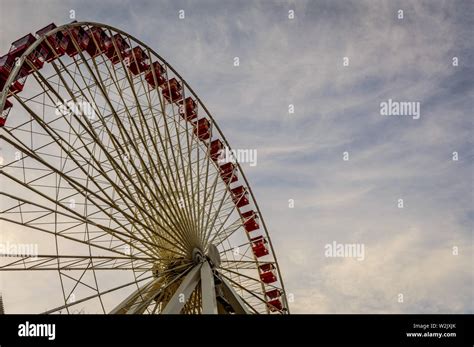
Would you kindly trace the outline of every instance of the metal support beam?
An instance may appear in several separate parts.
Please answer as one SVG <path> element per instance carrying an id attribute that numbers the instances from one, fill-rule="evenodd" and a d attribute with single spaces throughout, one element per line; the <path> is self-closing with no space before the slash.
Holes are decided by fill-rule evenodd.
<path id="1" fill-rule="evenodd" d="M 164 309 L 163 308 L 162 314 L 179 314 L 191 295 L 193 291 L 197 285 L 200 279 L 200 272 L 201 264 L 198 264 L 189 272 L 183 280 L 178 288 Z"/>
<path id="2" fill-rule="evenodd" d="M 159 289 L 157 278 L 139 288 L 130 295 L 111 311 L 109 314 L 121 314 L 142 313 L 144 310 L 144 308 L 142 312 L 137 312 L 137 309 L 133 310 L 133 306 L 139 302 L 141 302 L 140 300 L 149 302 L 153 299 L 154 295 L 154 291 Z M 143 307 L 143 305 L 139 305 L 139 307 Z"/>
<path id="3" fill-rule="evenodd" d="M 210 266 L 208 262 L 209 261 L 205 261 L 201 268 L 201 282 L 202 304 L 202 314 L 218 314 L 217 308 L 216 293 L 215 288 L 214 277 Z"/>
<path id="4" fill-rule="evenodd" d="M 250 312 L 241 298 L 230 284 L 221 276 L 223 294 L 229 303 L 237 314 L 249 314 L 252 312 Z"/>

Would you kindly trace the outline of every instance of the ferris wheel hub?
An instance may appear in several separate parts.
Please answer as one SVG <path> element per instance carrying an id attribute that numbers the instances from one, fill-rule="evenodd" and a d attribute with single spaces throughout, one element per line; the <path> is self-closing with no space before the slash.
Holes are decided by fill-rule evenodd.
<path id="1" fill-rule="evenodd" d="M 202 263 L 204 259 L 204 256 L 201 250 L 197 248 L 195 248 L 192 253 L 192 257 L 193 261 L 197 264 Z"/>

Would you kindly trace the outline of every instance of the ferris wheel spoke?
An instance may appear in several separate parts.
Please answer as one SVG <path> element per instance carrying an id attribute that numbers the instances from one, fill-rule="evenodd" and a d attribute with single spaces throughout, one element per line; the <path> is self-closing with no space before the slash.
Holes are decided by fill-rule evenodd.
<path id="1" fill-rule="evenodd" d="M 200 204 L 200 194 L 201 196 L 200 185 L 201 181 L 199 173 L 200 156 L 201 152 L 198 147 L 195 152 L 196 154 L 196 168 L 197 172 L 194 174 L 193 170 L 192 153 L 193 143 L 197 143 L 198 139 L 193 136 L 194 132 L 187 131 L 189 125 L 186 121 L 186 130 L 184 133 L 186 136 L 186 141 L 188 150 L 187 153 L 187 162 L 188 170 L 185 171 L 185 183 L 188 199 L 187 205 L 191 211 L 194 219 L 194 224 L 193 229 L 196 242 L 199 243 L 201 236 L 201 230 L 199 227 L 199 214 L 196 210 Z M 176 132 L 179 132 L 178 128 L 182 118 L 179 114 L 175 113 L 175 108 L 173 104 L 172 107 L 173 117 L 178 117 L 179 123 L 175 122 Z M 184 166 L 183 151 L 183 147 L 180 142 L 180 136 L 178 136 L 178 146 L 181 159 L 183 168 Z M 183 95 L 183 100 L 185 100 L 185 95 Z M 195 201 L 196 197 L 198 201 Z"/>
<path id="2" fill-rule="evenodd" d="M 116 250 L 120 248 L 123 249 L 123 245 L 126 243 L 122 243 L 118 246 L 112 247 L 108 247 L 102 246 L 98 244 L 68 236 L 57 232 L 48 230 L 34 225 L 30 225 L 11 219 L 0 217 L 0 220 L 3 220 L 7 222 L 24 226 L 28 226 L 31 229 L 43 232 L 51 235 L 60 237 L 66 240 L 79 243 L 88 246 L 96 248 L 98 250 L 105 251 L 123 256 L 127 254 Z M 142 252 L 144 251 L 139 251 Z M 158 258 L 153 258 L 156 259 Z"/>
<path id="3" fill-rule="evenodd" d="M 214 244 L 216 247 L 220 245 L 230 237 L 238 230 L 240 230 L 242 226 L 242 222 L 240 218 L 236 219 L 236 220 L 225 227 L 224 226 L 230 215 L 229 215 L 224 222 L 216 231 L 209 243 Z"/>
<path id="4" fill-rule="evenodd" d="M 60 270 L 64 271 L 69 270 L 82 270 L 86 269 L 97 270 L 130 270 L 134 269 L 139 270 L 150 270 L 152 262 L 160 260 L 155 258 L 145 258 L 133 256 L 127 257 L 122 256 L 84 255 L 25 255 L 7 254 L 6 259 L 15 259 L 5 264 L 1 261 L 0 271 L 37 271 Z M 0 255 L 0 259 L 5 256 Z M 92 262 L 91 266 L 88 265 Z"/>
<path id="5" fill-rule="evenodd" d="M 69 214 L 62 212 L 61 215 L 93 225 L 112 235 L 123 242 L 127 243 L 126 239 L 124 239 L 118 236 L 119 235 L 133 239 L 142 243 L 146 246 L 150 247 L 155 245 L 149 241 L 139 239 L 130 234 L 125 234 L 117 230 L 112 230 L 89 219 L 83 216 L 77 212 L 46 195 L 40 192 L 31 186 L 27 186 L 27 189 L 35 193 L 50 202 L 61 207 L 65 211 L 69 212 Z M 47 210 L 54 211 L 50 209 L 45 207 L 17 197 L 12 197 L 12 198 L 41 208 Z M 7 173 L 3 172 L 3 175 L 18 183 L 22 184 L 22 182 Z M 55 211 L 56 215 L 60 212 Z M 147 252 L 143 250 L 144 254 Z M 8 195 L 2 193 L 6 196 Z"/>
<path id="6" fill-rule="evenodd" d="M 26 150 L 22 148 L 21 148 L 15 144 L 12 145 L 26 154 L 40 162 L 44 165 L 48 167 L 48 165 L 46 165 L 44 161 L 38 159 L 36 153 L 29 152 Z M 70 184 L 71 182 L 71 178 L 70 176 L 65 179 L 69 182 Z M 64 176 L 63 174 L 59 173 L 60 175 Z M 52 171 L 55 171 L 53 168 Z M 52 168 L 50 167 L 49 167 L 50 169 Z M 81 188 L 84 189 L 84 188 L 85 187 Z M 81 191 L 80 189 L 79 191 Z M 3 135 L 2 136 L 3 138 Z M 56 171 L 57 173 L 57 170 Z M 77 182 L 76 183 L 77 185 Z"/>
<path id="7" fill-rule="evenodd" d="M 23 107 L 29 111 L 30 111 L 30 114 L 32 114 L 32 116 L 35 116 L 34 112 L 25 105 L 23 103 Z M 84 171 L 84 170 L 79 164 L 78 166 L 79 168 Z M 101 191 L 103 192 L 103 189 L 99 186 L 98 186 Z M 41 75 L 41 77 L 44 82 L 44 79 Z M 98 195 L 96 194 L 92 194 L 96 196 Z M 68 182 L 70 180 L 70 176 L 69 178 Z M 90 197 L 87 198 L 90 200 Z M 107 194 L 103 194 L 106 195 L 107 197 Z M 73 158 L 72 158 L 73 160 L 75 159 Z M 86 160 L 85 157 L 84 160 Z M 113 182 L 110 183 L 113 184 Z M 46 128 L 45 129 L 46 131 Z M 76 151 L 77 153 L 77 150 Z"/>
<path id="8" fill-rule="evenodd" d="M 196 201 L 194 201 L 195 195 L 194 191 L 193 176 L 186 173 L 185 168 L 185 159 L 189 169 L 191 165 L 191 150 L 188 150 L 186 159 L 183 153 L 183 147 L 181 144 L 181 135 L 178 124 L 175 122 L 176 141 L 181 165 L 177 163 L 177 159 L 174 159 L 176 170 L 180 181 L 183 175 L 184 188 L 181 188 L 181 194 L 183 197 L 185 207 L 190 221 L 189 236 L 193 238 L 194 243 L 198 244 L 198 232 L 197 225 L 198 221 L 195 212 Z M 172 118 L 176 117 L 174 110 L 174 105 L 170 105 L 173 113 Z M 189 132 L 183 130 L 183 134 L 187 135 Z M 187 143 L 190 138 L 186 135 Z M 174 156 L 175 151 L 173 151 Z M 181 174 L 181 170 L 183 174 Z M 170 141 L 171 143 L 171 136 Z"/>
<path id="9" fill-rule="evenodd" d="M 214 207 L 213 201 L 215 201 L 217 187 L 221 178 L 217 172 L 214 177 L 213 182 L 209 187 L 209 192 L 205 191 L 204 200 L 205 202 L 209 201 L 208 206 L 208 210 L 206 210 L 206 203 L 203 204 L 202 209 L 203 213 L 203 217 L 201 222 L 202 224 L 201 229 L 205 231 L 202 236 L 203 242 L 207 247 L 209 244 L 208 240 L 212 230 L 209 226 L 211 218 L 211 212 Z M 223 199 L 225 198 L 225 194 L 222 198 Z"/>
<path id="10" fill-rule="evenodd" d="M 209 187 L 209 180 L 211 176 L 209 172 L 211 164 L 210 150 L 211 146 L 209 145 L 206 152 L 206 164 L 205 183 L 203 193 L 203 202 L 198 208 L 200 216 L 201 222 L 200 228 L 203 230 L 201 237 L 205 246 L 205 247 L 210 244 L 207 238 L 207 234 L 211 234 L 211 230 L 206 230 L 208 227 L 207 220 L 208 222 L 208 215 L 206 212 L 206 205 L 208 194 L 208 186 L 209 188 L 209 196 L 212 189 L 214 193 L 219 179 L 220 179 L 219 175 L 216 171 L 213 182 Z M 209 201 L 209 208 L 211 208 L 213 200 L 211 198 Z M 206 219 L 206 227 L 204 227 L 205 221 Z"/>
<path id="11" fill-rule="evenodd" d="M 152 119 L 156 127 L 155 130 L 159 136 L 161 136 L 158 130 L 159 129 L 156 122 L 156 118 L 154 114 L 153 113 L 153 109 L 154 108 L 150 107 L 150 111 L 152 115 L 151 119 Z M 133 84 L 130 79 L 129 75 L 125 72 L 124 76 L 128 79 L 128 83 L 131 89 L 133 88 Z M 156 149 L 156 142 L 153 141 L 153 136 L 149 135 L 151 136 L 149 136 Z M 161 160 L 160 156 L 158 156 L 159 162 L 162 167 L 166 169 L 162 163 Z M 137 108 L 140 104 L 137 98 L 135 93 L 134 96 L 137 102 L 137 104 L 136 102 Z M 121 65 L 123 70 L 125 71 L 125 66 L 121 60 Z M 114 74 L 116 74 L 116 70 L 114 65 L 113 68 Z M 177 206 L 178 202 L 175 198 L 175 206 Z M 142 117 L 143 115 L 143 110 L 139 113 Z M 160 175 L 157 176 L 161 179 Z M 108 67 L 106 68 L 110 71 Z M 143 94 L 147 95 L 146 93 Z M 179 211 L 175 211 L 178 212 L 179 214 Z"/>
<path id="12" fill-rule="evenodd" d="M 187 190 L 188 186 L 186 180 L 184 184 L 186 188 L 186 194 L 184 194 L 183 184 L 181 179 L 182 175 L 181 174 L 182 170 L 178 164 L 178 161 L 176 157 L 176 152 L 180 155 L 181 161 L 181 166 L 184 166 L 184 157 L 180 140 L 181 134 L 179 130 L 179 126 L 175 120 L 176 116 L 174 109 L 173 103 L 169 103 L 173 112 L 171 116 L 172 122 L 175 126 L 174 131 L 177 143 L 176 145 L 172 142 L 173 137 L 172 133 L 174 129 L 169 126 L 167 118 L 168 118 L 167 114 L 165 110 L 166 106 L 166 102 L 161 97 L 161 96 L 156 88 L 157 95 L 160 102 L 161 112 L 163 116 L 165 142 L 155 121 L 156 117 L 153 117 L 160 143 L 164 151 L 168 163 L 171 161 L 174 165 L 175 169 L 174 174 L 172 177 L 174 181 L 174 185 L 176 188 L 176 180 L 174 180 L 175 175 L 178 176 L 178 181 L 180 188 L 181 195 L 186 199 L 184 209 L 186 208 L 188 224 L 187 222 L 188 228 L 187 235 L 191 238 L 197 227 L 193 226 L 196 222 L 192 222 L 192 215 L 191 206 L 194 206 L 194 201 L 191 201 L 189 191 Z M 152 70 L 153 77 L 156 81 L 155 71 Z M 153 114 L 153 108 L 150 104 L 150 112 Z M 170 160 L 169 153 L 171 151 L 172 161 Z M 170 88 L 168 81 L 164 84 Z M 150 98 L 148 95 L 147 100 L 150 103 Z M 143 80 L 140 76 L 141 82 L 143 86 Z M 175 151 L 176 146 L 179 151 Z M 187 129 L 187 123 L 186 125 L 186 131 Z"/>
<path id="13" fill-rule="evenodd" d="M 174 169 L 171 175 L 175 187 L 179 187 L 179 192 L 178 196 L 181 196 L 181 199 L 186 200 L 182 209 L 186 211 L 186 216 L 185 216 L 187 227 L 186 234 L 188 238 L 193 239 L 193 232 L 195 232 L 195 228 L 193 225 L 193 221 L 191 209 L 192 204 L 190 199 L 189 194 L 185 194 L 185 190 L 183 187 L 182 176 L 181 174 L 182 170 L 178 164 L 175 151 L 174 149 L 176 145 L 172 142 L 172 138 L 165 110 L 165 101 L 161 101 L 161 110 L 163 115 L 164 130 L 165 134 L 164 135 L 165 139 L 164 141 L 159 131 L 158 133 L 161 146 L 165 149 L 166 161 L 172 165 L 169 166 L 170 170 L 174 167 Z M 178 142 L 179 140 L 179 134 L 176 130 L 177 135 L 176 136 Z M 183 160 L 182 152 L 180 147 L 181 160 Z M 171 147 L 171 151 L 167 149 Z M 171 159 L 169 153 L 169 152 L 171 152 Z M 175 195 L 175 200 L 178 198 Z M 176 175 L 177 177 L 177 183 L 176 180 Z"/>
<path id="14" fill-rule="evenodd" d="M 214 181 L 207 196 L 210 197 L 209 201 L 212 201 L 209 204 L 208 209 L 206 213 L 206 220 L 204 230 L 206 230 L 206 235 L 205 233 L 204 238 L 206 245 L 209 245 L 209 238 L 212 232 L 215 221 L 219 215 L 220 211 L 226 200 L 227 194 L 227 186 L 219 192 L 217 190 L 218 184 L 221 178 L 218 174 L 214 177 Z M 217 210 L 212 202 L 216 200 L 220 201 L 217 208 Z M 216 198 L 216 192 L 218 193 Z M 218 196 L 223 193 L 220 197 Z M 212 212 L 214 208 L 214 213 Z"/>
<path id="15" fill-rule="evenodd" d="M 186 135 L 186 139 L 188 151 L 187 150 L 188 158 L 188 170 L 191 170 L 191 161 L 192 143 L 190 146 L 189 137 L 188 122 L 186 122 L 182 132 L 180 132 L 181 122 L 183 118 L 174 112 L 175 109 L 173 103 L 169 103 L 173 112 L 172 117 L 174 119 L 178 118 L 178 122 L 174 121 L 177 142 L 181 160 L 181 164 L 184 169 L 184 157 L 180 140 L 182 134 Z M 194 213 L 190 207 L 195 205 L 194 201 L 190 200 L 196 195 L 193 192 L 193 178 L 188 172 L 184 173 L 184 177 L 186 192 L 186 197 L 185 207 L 187 208 L 188 216 Z M 146 93 L 148 104 L 152 113 L 153 113 L 153 108 L 151 105 L 151 101 L 150 88 L 146 88 L 142 76 L 139 77 L 144 90 L 148 90 L 148 93 Z M 156 93 L 160 102 L 160 106 L 164 117 L 166 117 L 166 113 L 164 111 L 166 103 L 159 93 Z M 168 134 L 167 138 L 169 139 L 171 146 L 173 146 L 172 137 L 169 133 L 168 125 L 165 118 L 165 124 L 168 130 Z M 157 78 L 155 69 L 151 69 L 153 79 L 156 84 Z M 189 181 L 191 184 L 191 195 L 189 194 L 188 185 Z M 147 52 L 148 56 L 153 56 L 148 47 Z M 191 226 L 191 230 L 196 230 L 196 225 Z M 160 135 L 158 126 L 154 129 Z M 200 217 L 194 214 L 194 221 Z M 169 83 L 164 84 L 169 88 Z M 134 58 L 135 63 L 137 63 L 135 57 Z M 183 94 L 182 101 L 185 97 Z"/>
<path id="16" fill-rule="evenodd" d="M 189 177 L 191 192 L 190 196 L 192 197 L 194 207 L 193 212 L 197 225 L 195 226 L 196 236 L 204 249 L 206 246 L 204 235 L 207 231 L 203 228 L 204 222 L 204 215 L 200 206 L 204 205 L 206 202 L 206 193 L 208 177 L 206 174 L 202 178 L 201 167 L 209 164 L 205 156 L 200 157 L 203 150 L 199 149 L 198 139 L 193 132 L 185 132 L 185 134 L 189 133 L 190 135 L 186 136 L 187 147 L 192 149 L 195 143 L 196 147 L 196 157 L 194 161 L 191 155 L 191 150 L 188 151 L 188 168 L 186 172 L 187 176 Z M 204 177 L 204 188 L 202 188 L 202 183 L 201 183 Z M 183 117 L 179 117 L 180 120 Z M 188 125 L 186 122 L 186 128 Z"/>
<path id="17" fill-rule="evenodd" d="M 48 310 L 44 312 L 41 313 L 43 314 L 50 314 L 79 304 L 99 297 L 108 294 L 112 293 L 116 291 L 136 284 L 149 279 L 153 277 L 154 276 L 149 276 L 143 278 L 126 283 L 98 293 L 73 301 L 75 302 L 70 302 L 65 304 Z"/>
<path id="18" fill-rule="evenodd" d="M 141 171 L 135 168 L 136 172 L 140 172 Z M 130 139 L 129 137 L 129 143 L 130 143 L 134 142 L 130 140 Z M 132 164 L 133 166 L 133 161 Z M 140 180 L 139 182 L 141 182 Z M 123 135 L 123 132 L 122 133 Z M 137 152 L 138 154 L 138 151 Z"/>
<path id="19" fill-rule="evenodd" d="M 261 261 L 257 262 L 256 260 L 236 260 L 224 259 L 226 260 L 222 260 L 221 264 L 224 264 L 220 267 L 226 268 L 230 266 L 233 268 L 245 270 L 254 269 L 257 265 L 274 264 L 274 262 L 268 261 Z M 227 266 L 225 265 L 228 264 Z"/>
<path id="20" fill-rule="evenodd" d="M 245 273 L 234 271 L 234 270 L 227 267 L 222 267 L 221 265 L 221 271 L 223 270 L 229 273 L 238 276 L 236 277 L 241 277 L 245 280 L 249 280 L 255 282 L 259 284 L 262 282 L 261 280 L 244 274 Z"/>
<path id="21" fill-rule="evenodd" d="M 213 243 L 214 240 L 218 237 L 222 238 L 222 243 L 226 239 L 225 235 L 226 235 L 223 229 L 233 212 L 236 208 L 236 206 L 231 198 L 222 200 L 217 210 L 214 212 L 210 226 L 210 230 L 214 230 L 214 235 L 209 243 Z M 233 223 L 241 226 L 242 224 L 240 218 Z M 228 196 L 227 195 L 227 190 L 224 191 L 224 197 Z M 211 233 L 206 237 L 211 238 Z M 222 233 L 224 233 L 224 238 L 221 237 Z"/>
<path id="22" fill-rule="evenodd" d="M 61 213 L 57 211 L 38 205 L 26 200 L 3 193 L 1 194 L 5 196 L 9 196 L 13 199 L 27 204 L 34 205 L 47 211 L 51 213 L 60 214 L 69 218 L 71 218 L 77 221 L 81 221 L 82 223 L 91 224 L 109 233 L 115 237 L 123 242 L 127 242 L 122 238 L 116 235 L 122 235 L 126 237 L 130 237 L 134 238 L 133 236 L 120 232 L 116 230 L 111 230 L 87 218 L 83 217 L 77 212 L 47 196 L 30 186 L 26 187 L 31 191 L 35 193 L 65 210 L 72 214 Z M 2 173 L 7 177 L 14 181 L 21 183 L 20 181 L 6 173 Z M 135 238 L 135 240 L 141 242 L 146 243 L 146 241 Z M 21 221 L 17 224 L 25 225 L 24 221 Z M 34 225 L 28 224 L 30 227 Z M 56 235 L 58 233 L 53 233 Z M 2 218 L 6 220 L 8 219 Z M 145 251 L 142 252 L 146 253 Z"/>
<path id="23" fill-rule="evenodd" d="M 151 134 L 149 127 L 144 127 L 148 130 L 148 135 L 145 134 L 145 135 L 141 137 L 141 141 L 146 149 L 147 147 L 148 149 L 148 145 L 144 140 L 145 137 L 149 138 L 155 148 L 156 149 L 157 149 L 155 141 L 154 142 L 153 137 Z M 168 206 L 165 210 L 166 213 L 168 218 L 171 218 L 168 212 L 168 210 L 172 210 L 178 216 L 180 212 L 177 208 L 178 204 L 176 200 L 176 202 L 174 205 Z M 142 110 L 141 112 L 139 112 L 141 123 L 142 121 L 142 128 L 145 121 L 146 124 L 146 119 L 144 122 L 143 119 L 144 115 Z M 158 191 L 158 193 L 164 194 L 160 190 L 159 186 L 155 185 L 154 189 Z M 147 150 L 148 156 L 148 157 L 152 162 L 153 158 L 149 152 Z M 163 188 L 164 186 L 163 182 L 161 179 L 161 174 L 160 176 L 157 172 L 155 176 L 159 176 L 162 183 Z M 161 201 L 156 197 L 155 198 L 156 200 L 160 205 Z M 138 99 L 137 98 L 135 93 L 134 95 L 137 101 L 137 105 L 139 105 Z M 151 165 L 151 170 L 154 170 L 155 166 L 156 165 Z M 133 118 L 128 111 L 130 119 L 134 119 Z M 152 112 L 152 119 L 154 119 L 155 118 Z M 162 167 L 163 165 L 160 159 L 160 163 Z M 130 82 L 129 82 L 131 86 L 133 85 L 130 80 Z M 138 128 L 135 123 L 135 128 L 139 129 Z M 152 179 L 152 183 L 156 181 Z M 151 106 L 149 110 L 152 110 Z M 152 177 L 152 174 L 148 175 Z M 184 242 L 183 238 L 181 242 Z M 109 69 L 108 66 L 107 69 Z M 159 155 L 158 158 L 160 158 Z M 165 203 L 167 203 L 166 200 Z M 115 74 L 115 69 L 114 72 Z"/>
<path id="24" fill-rule="evenodd" d="M 126 188 L 126 184 L 124 184 L 125 186 Z M 114 137 L 109 137 L 112 138 Z M 106 126 L 105 128 L 107 128 Z M 105 153 L 107 153 L 106 151 Z M 85 95 L 84 96 L 85 98 Z M 112 162 L 113 162 L 113 161 L 112 160 Z M 122 163 L 123 165 L 123 162 Z"/>
<path id="25" fill-rule="evenodd" d="M 145 166 L 143 160 L 141 157 L 139 152 L 134 144 L 134 143 L 130 138 L 127 132 L 123 129 L 121 132 L 123 137 L 124 133 L 128 138 L 128 139 L 135 151 L 142 164 L 142 168 L 150 175 L 150 174 L 146 165 Z M 101 83 L 94 74 L 93 75 L 92 69 L 87 62 L 86 60 L 85 63 L 96 81 L 99 85 Z M 135 128 L 137 128 L 136 124 L 130 114 L 129 115 L 130 119 L 131 119 L 135 126 Z M 148 187 L 149 191 L 152 195 L 154 195 L 154 191 Z M 107 94 L 102 91 L 102 93 L 104 97 L 108 98 Z M 117 124 L 121 125 L 121 121 L 117 118 Z M 111 108 L 112 106 L 110 100 L 108 102 L 110 106 Z M 135 167 L 135 172 L 139 172 L 140 171 L 136 168 Z M 147 149 L 148 147 L 145 143 L 145 148 Z M 134 166 L 134 162 L 131 162 L 132 166 Z M 142 185 L 143 181 L 139 181 Z M 174 236 L 170 234 L 171 237 L 174 238 Z M 145 185 L 147 181 L 144 181 Z M 164 222 L 167 222 L 166 218 Z M 145 199 L 147 198 L 145 195 Z M 148 203 L 151 204 L 151 202 Z"/>

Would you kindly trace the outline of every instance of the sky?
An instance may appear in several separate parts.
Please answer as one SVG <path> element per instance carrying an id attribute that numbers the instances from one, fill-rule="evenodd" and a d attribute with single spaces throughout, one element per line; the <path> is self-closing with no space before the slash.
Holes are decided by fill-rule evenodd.
<path id="1" fill-rule="evenodd" d="M 293 313 L 474 313 L 473 262 L 473 102 L 474 50 L 472 36 L 474 25 L 474 2 L 470 1 L 207 1 L 46 1 L 0 0 L 0 52 L 7 52 L 11 42 L 52 22 L 58 25 L 70 22 L 71 9 L 78 20 L 104 23 L 125 31 L 150 46 L 183 76 L 204 103 L 234 149 L 257 149 L 257 166 L 242 165 L 254 193 L 270 233 L 288 293 L 292 294 L 290 306 Z M 381 102 L 395 101 L 420 103 L 420 118 L 380 114 Z M 338 243 L 364 245 L 364 260 L 348 257 L 326 257 L 325 245 Z M 239 66 L 234 66 L 235 57 L 239 57 Z M 294 113 L 289 113 L 289 105 L 294 105 Z M 459 160 L 453 160 L 453 152 L 457 152 Z M 184 10 L 184 19 L 179 18 L 180 10 Z M 403 208 L 399 208 L 399 199 L 403 199 Z"/>

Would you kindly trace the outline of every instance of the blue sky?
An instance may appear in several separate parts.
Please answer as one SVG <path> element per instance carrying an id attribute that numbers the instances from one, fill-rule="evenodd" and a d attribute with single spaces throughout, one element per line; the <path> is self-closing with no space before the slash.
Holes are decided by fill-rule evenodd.
<path id="1" fill-rule="evenodd" d="M 208 108 L 233 147 L 258 149 L 257 167 L 243 166 L 271 233 L 288 292 L 295 294 L 291 309 L 296 313 L 389 313 L 474 312 L 472 252 L 473 200 L 473 81 L 474 72 L 472 34 L 474 27 L 474 2 L 467 1 L 176 1 L 41 1 L 0 0 L 1 12 L 0 52 L 7 51 L 12 41 L 51 22 L 62 24 L 70 21 L 69 11 L 74 10 L 78 21 L 97 21 L 122 29 L 151 46 L 184 77 Z M 325 258 L 323 245 L 333 242 L 365 244 L 366 260 Z M 421 102 L 421 119 L 380 115 L 380 103 L 389 100 Z M 233 57 L 239 57 L 241 66 L 233 67 Z M 295 105 L 295 114 L 288 114 L 288 104 Z M 405 208 L 399 209 L 396 202 L 404 198 Z M 295 19 L 288 19 L 288 10 L 295 10 Z M 295 199 L 295 208 L 288 208 L 288 199 Z M 452 161 L 453 151 L 459 152 L 459 161 Z M 185 19 L 177 18 L 180 9 L 185 10 Z M 453 56 L 458 58 L 460 66 L 452 66 Z M 405 296 L 402 304 L 396 299 L 401 292 Z M 343 57 L 349 57 L 349 66 L 343 66 Z M 350 161 L 343 161 L 344 151 L 349 153 Z M 453 247 L 459 247 L 459 255 L 452 255 Z M 398 19 L 398 10 L 403 10 L 404 18 Z"/>

